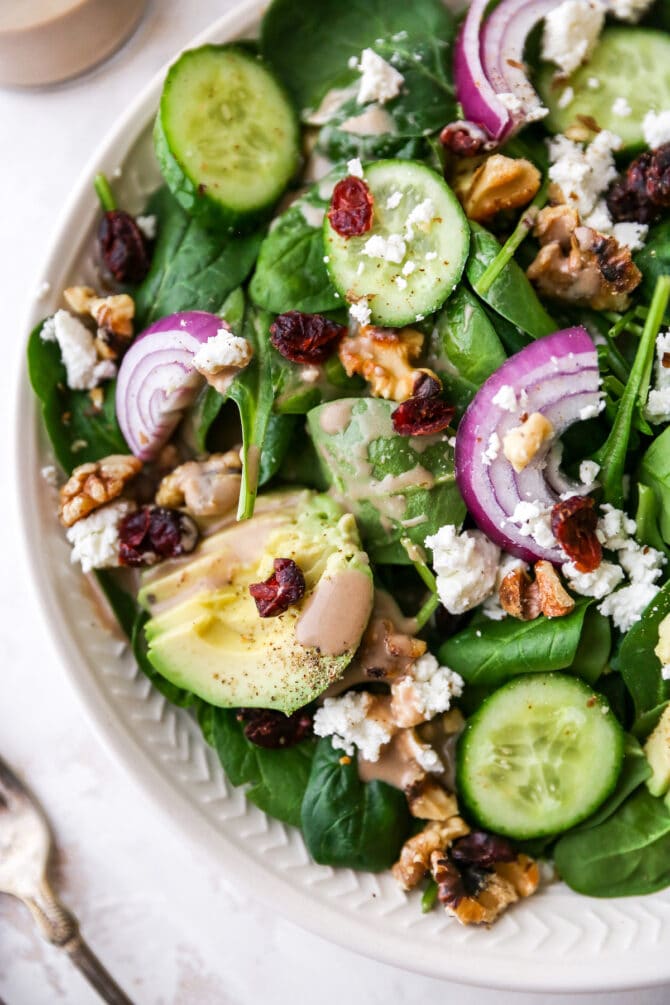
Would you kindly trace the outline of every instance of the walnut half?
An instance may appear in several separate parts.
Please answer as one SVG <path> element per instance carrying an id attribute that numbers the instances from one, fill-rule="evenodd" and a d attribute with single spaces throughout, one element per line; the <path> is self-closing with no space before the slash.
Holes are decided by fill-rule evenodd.
<path id="1" fill-rule="evenodd" d="M 70 527 L 93 511 L 121 495 L 127 483 L 139 473 L 142 468 L 142 462 L 132 455 L 111 455 L 99 461 L 87 463 L 77 467 L 60 491 L 59 517 L 64 526 Z"/>
<path id="2" fill-rule="evenodd" d="M 542 614 L 550 618 L 560 617 L 571 613 L 576 603 L 563 587 L 554 567 L 548 561 L 538 561 L 534 567 L 535 577 L 534 581 L 521 565 L 507 574 L 500 585 L 499 596 L 501 606 L 510 616 L 523 621 L 533 620 Z"/>
<path id="3" fill-rule="evenodd" d="M 472 220 L 482 223 L 489 221 L 501 211 L 521 208 L 527 205 L 538 192 L 541 182 L 540 173 L 531 162 L 523 158 L 511 158 L 496 153 L 485 159 L 474 171 L 467 186 L 456 190 L 467 216 Z"/>
<path id="4" fill-rule="evenodd" d="M 356 334 L 347 336 L 340 341 L 338 349 L 340 359 L 348 377 L 358 373 L 369 383 L 372 396 L 403 402 L 413 395 L 418 380 L 425 376 L 436 382 L 438 389 L 442 386 L 434 371 L 424 368 L 414 368 L 413 363 L 419 358 L 425 338 L 422 333 L 409 327 L 399 330 L 379 328 L 374 326 L 362 326 Z"/>

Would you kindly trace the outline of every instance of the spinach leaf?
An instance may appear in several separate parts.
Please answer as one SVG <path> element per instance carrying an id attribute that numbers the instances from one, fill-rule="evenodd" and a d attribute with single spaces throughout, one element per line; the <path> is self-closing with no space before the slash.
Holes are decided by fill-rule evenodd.
<path id="1" fill-rule="evenodd" d="M 360 780 L 355 757 L 345 764 L 341 763 L 342 752 L 334 749 L 329 738 L 322 738 L 317 745 L 302 806 L 301 819 L 305 842 L 313 859 L 320 864 L 377 872 L 385 870 L 393 864 L 409 832 L 411 822 L 405 796 L 401 791 L 379 781 L 365 783 Z"/>
<path id="2" fill-rule="evenodd" d="M 274 221 L 272 228 L 263 241 L 249 289 L 253 302 L 267 311 L 279 314 L 292 310 L 313 313 L 335 310 L 343 304 L 331 282 L 324 262 L 323 221 L 330 199 L 330 187 L 327 182 L 317 184 Z"/>
<path id="3" fill-rule="evenodd" d="M 340 121 L 348 125 L 357 123 L 347 121 L 344 110 L 336 115 L 335 121 L 330 121 L 320 129 L 316 150 L 333 161 L 346 160 L 357 157 L 363 161 L 392 158 L 399 159 L 423 160 L 429 146 L 426 138 L 400 136 L 393 132 L 385 132 L 381 134 L 350 132 L 336 124 Z M 393 119 L 389 117 L 389 127 L 392 127 Z M 360 106 L 356 106 L 357 111 L 354 116 L 360 112 Z"/>
<path id="4" fill-rule="evenodd" d="M 653 441 L 645 453 L 640 467 L 639 476 L 641 484 L 640 505 L 646 507 L 650 505 L 648 497 L 644 491 L 644 487 L 653 492 L 658 518 L 657 528 L 664 542 L 670 543 L 670 426 L 659 435 Z"/>
<path id="5" fill-rule="evenodd" d="M 257 257 L 263 234 L 258 232 L 243 236 L 231 236 L 221 231 L 209 230 L 186 214 L 167 188 L 161 188 L 150 199 L 145 211 L 158 217 L 158 233 L 149 273 L 134 293 L 136 308 L 136 327 L 142 329 L 161 317 L 180 311 L 196 309 L 219 313 L 227 298 L 249 275 Z"/>
<path id="6" fill-rule="evenodd" d="M 660 622 L 670 613 L 670 581 L 661 590 L 646 610 L 639 621 L 635 623 L 625 636 L 619 650 L 618 663 L 622 677 L 633 700 L 637 720 L 646 713 L 657 708 L 670 698 L 670 682 L 662 680 L 661 663 L 654 650 L 658 642 Z"/>
<path id="7" fill-rule="evenodd" d="M 526 275 L 517 263 L 512 259 L 482 298 L 485 302 L 504 318 L 533 338 L 539 338 L 555 331 L 558 326 L 544 309 Z M 466 264 L 466 274 L 469 282 L 476 289 L 477 283 L 488 266 L 500 252 L 501 246 L 494 236 L 478 224 L 471 223 L 472 239 L 470 255 Z"/>
<path id="8" fill-rule="evenodd" d="M 149 618 L 148 613 L 139 609 L 133 628 L 131 640 L 133 653 L 138 667 L 150 681 L 155 688 L 173 704 L 182 707 L 188 707 L 197 703 L 198 699 L 190 692 L 175 685 L 156 671 L 149 659 L 144 627 Z"/>
<path id="9" fill-rule="evenodd" d="M 605 897 L 640 895 L 654 892 L 670 885 L 670 811 L 663 800 L 650 795 L 645 788 L 641 788 L 625 801 L 616 812 L 597 826 L 567 834 L 558 841 L 554 850 L 554 859 L 560 876 L 573 890 L 590 896 Z"/>
<path id="10" fill-rule="evenodd" d="M 393 429 L 391 415 L 396 405 L 381 398 L 343 399 L 314 409 L 308 413 L 308 428 L 321 462 L 322 471 L 337 494 L 343 497 L 356 517 L 367 550 L 372 560 L 381 563 L 410 564 L 401 540 L 407 538 L 421 546 L 426 536 L 447 523 L 461 525 L 465 515 L 465 508 L 455 483 L 452 448 L 441 435 L 415 439 L 398 436 Z"/>
<path id="11" fill-rule="evenodd" d="M 642 483 L 638 483 L 638 503 L 635 517 L 636 527 L 636 538 L 641 543 L 652 547 L 670 556 L 670 550 L 661 535 L 660 527 L 661 521 L 665 521 L 665 506 L 660 504 L 653 487 Z"/>
<path id="12" fill-rule="evenodd" d="M 442 380 L 447 400 L 463 412 L 480 386 L 507 358 L 504 348 L 480 301 L 466 287 L 461 286 L 449 299 L 435 319 L 429 343 L 429 364 L 438 374 Z"/>
<path id="13" fill-rule="evenodd" d="M 670 220 L 665 220 L 650 228 L 644 247 L 634 256 L 635 263 L 642 273 L 643 280 L 638 292 L 642 295 L 643 301 L 649 301 L 653 294 L 657 279 L 662 276 L 670 274 Z"/>
<path id="14" fill-rule="evenodd" d="M 265 749 L 250 743 L 244 735 L 243 724 L 237 721 L 236 712 L 230 709 L 216 708 L 206 716 L 207 731 L 212 740 L 228 779 L 235 786 L 246 784 L 250 785 L 247 795 L 251 802 L 273 817 L 298 828 L 301 822 L 301 807 L 308 782 L 315 745 L 310 739 L 287 749 Z"/>
<path id="15" fill-rule="evenodd" d="M 463 630 L 445 641 L 439 649 L 439 660 L 461 674 L 468 685 L 496 686 L 522 673 L 563 670 L 571 666 L 577 654 L 588 605 L 580 601 L 571 614 L 559 619 L 549 619 L 542 617 L 530 622 L 522 622 L 509 618 L 496 622 L 483 617 L 475 619 Z"/>
<path id="16" fill-rule="evenodd" d="M 628 797 L 651 775 L 651 769 L 649 763 L 639 742 L 631 735 L 627 733 L 624 743 L 624 758 L 620 775 L 615 788 L 613 792 L 595 813 L 570 833 L 581 831 L 598 826 L 614 814 Z"/>
<path id="17" fill-rule="evenodd" d="M 297 420 L 297 416 L 291 415 L 280 415 L 273 413 L 269 417 L 262 448 L 259 473 L 259 486 L 262 486 L 272 479 L 278 473 L 295 438 Z"/>
<path id="18" fill-rule="evenodd" d="M 134 597 L 120 586 L 116 573 L 102 569 L 94 572 L 95 577 L 111 608 L 114 615 L 127 638 L 131 641 L 139 609 Z"/>
<path id="19" fill-rule="evenodd" d="M 344 5 L 338 0 L 274 0 L 266 13 L 261 26 L 261 52 L 284 84 L 299 109 L 316 109 L 328 91 L 335 87 L 346 87 L 358 79 L 359 75 L 348 63 L 354 57 L 359 58 L 363 49 L 373 47 L 384 59 L 401 59 L 407 70 L 404 93 L 386 104 L 392 115 L 396 105 L 399 124 L 416 114 L 418 130 L 435 130 L 452 118 L 454 111 L 452 91 L 446 72 L 447 45 L 453 37 L 454 27 L 453 17 L 439 0 L 414 0 L 411 5 L 402 0 L 356 0 Z M 418 47 L 428 47 L 435 55 L 423 69 L 423 59 L 412 64 L 412 56 Z M 418 91 L 416 100 L 412 100 L 412 90 Z M 430 126 L 421 124 L 423 115 Z"/>
<path id="20" fill-rule="evenodd" d="M 39 401 L 46 431 L 58 462 L 68 475 L 77 466 L 113 454 L 126 454 L 130 452 L 117 423 L 115 409 L 115 380 L 102 384 L 103 404 L 99 411 L 94 407 L 88 392 L 71 390 L 67 387 L 65 369 L 61 361 L 60 350 L 56 342 L 42 340 L 40 333 L 44 324 L 40 322 L 30 334 L 27 355 L 29 379 Z"/>
<path id="21" fill-rule="evenodd" d="M 600 614 L 596 608 L 589 607 L 584 618 L 583 627 L 578 647 L 573 661 L 570 666 L 571 672 L 593 685 L 607 668 L 612 646 L 612 634 L 609 619 Z"/>

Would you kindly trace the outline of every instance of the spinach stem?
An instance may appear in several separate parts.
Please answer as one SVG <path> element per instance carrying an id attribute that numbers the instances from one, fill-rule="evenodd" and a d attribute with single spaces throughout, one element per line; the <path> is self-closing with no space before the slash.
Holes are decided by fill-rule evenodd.
<path id="1" fill-rule="evenodd" d="M 622 315 L 611 312 L 604 313 L 607 319 L 613 321 L 612 327 L 608 330 L 608 336 L 613 339 L 617 338 L 623 331 L 629 331 L 640 336 L 643 330 L 642 326 L 636 323 L 634 319 L 638 317 L 637 308 L 633 308 L 626 313 Z"/>
<path id="2" fill-rule="evenodd" d="M 107 177 L 101 173 L 97 173 L 94 179 L 94 188 L 102 207 L 105 212 L 113 211 L 117 209 L 117 204 Z"/>
<path id="3" fill-rule="evenodd" d="M 534 225 L 540 210 L 546 202 L 547 198 L 548 182 L 545 180 L 535 197 L 522 215 L 517 225 L 494 259 L 489 264 L 475 285 L 474 290 L 479 296 L 484 297 L 488 292 L 490 288 L 513 257 L 516 251 Z"/>
<path id="4" fill-rule="evenodd" d="M 406 551 L 416 571 L 427 587 L 433 594 L 437 594 L 437 588 L 436 579 L 434 575 L 423 558 L 423 554 L 422 550 L 408 538 L 403 538 L 400 543 Z"/>
<path id="5" fill-rule="evenodd" d="M 660 276 L 657 281 L 644 328 L 630 374 L 624 390 L 610 434 L 604 444 L 593 457 L 601 467 L 599 478 L 602 484 L 605 501 L 619 508 L 623 505 L 623 476 L 632 423 L 636 404 L 642 410 L 646 403 L 653 364 L 655 343 L 670 297 L 670 276 Z"/>
<path id="6" fill-rule="evenodd" d="M 428 885 L 424 891 L 421 900 L 421 909 L 422 913 L 429 913 L 434 907 L 437 901 L 438 887 L 434 880 L 430 878 Z"/>
<path id="7" fill-rule="evenodd" d="M 423 628 L 440 605 L 440 598 L 435 594 L 431 594 L 422 606 L 415 617 L 416 626 L 416 630 L 419 631 Z"/>

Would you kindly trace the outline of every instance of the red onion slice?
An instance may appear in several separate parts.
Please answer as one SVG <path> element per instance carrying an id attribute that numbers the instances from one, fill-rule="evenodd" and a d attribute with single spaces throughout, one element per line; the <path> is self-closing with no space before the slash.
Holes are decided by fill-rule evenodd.
<path id="1" fill-rule="evenodd" d="M 480 52 L 481 25 L 489 0 L 473 0 L 460 30 L 455 44 L 453 65 L 457 99 L 463 107 L 464 118 L 484 128 L 495 139 L 500 139 L 505 133 L 511 121 L 508 110 L 500 103 L 483 67 Z"/>
<path id="2" fill-rule="evenodd" d="M 171 315 L 157 321 L 137 337 L 124 357 L 119 370 L 116 392 L 116 413 L 121 430 L 133 454 L 145 461 L 154 459 L 173 433 L 185 410 L 192 404 L 205 381 L 192 364 L 193 357 L 201 345 L 216 334 L 223 325 L 222 319 L 205 311 L 189 311 Z"/>
<path id="3" fill-rule="evenodd" d="M 598 358 L 594 342 L 583 327 L 575 327 L 559 331 L 532 343 L 504 363 L 482 386 L 466 411 L 457 431 L 455 453 L 456 480 L 468 508 L 478 526 L 493 541 L 507 551 L 527 561 L 547 560 L 560 565 L 567 559 L 559 545 L 547 547 L 524 535 L 511 519 L 519 502 L 537 503 L 544 509 L 551 508 L 563 493 L 582 494 L 588 489 L 570 481 L 559 471 L 556 457 L 549 458 L 549 451 L 568 427 L 590 413 L 597 414 L 600 402 Z M 529 414 L 541 412 L 555 428 L 552 443 L 537 455 L 523 471 L 517 473 L 502 452 L 505 433 L 520 425 L 522 412 Z M 504 387 L 512 387 L 519 405 L 512 413 L 492 401 Z M 496 435 L 499 442 L 499 452 L 487 463 L 486 452 Z"/>

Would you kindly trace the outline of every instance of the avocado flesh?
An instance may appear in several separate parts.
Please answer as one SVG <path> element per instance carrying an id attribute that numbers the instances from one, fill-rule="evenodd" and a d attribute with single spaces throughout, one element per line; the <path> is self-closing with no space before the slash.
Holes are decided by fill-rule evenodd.
<path id="1" fill-rule="evenodd" d="M 209 703 L 223 707 L 257 707 L 277 709 L 289 714 L 312 700 L 340 677 L 357 649 L 372 608 L 373 584 L 367 556 L 361 549 L 355 521 L 329 497 L 306 491 L 268 494 L 265 507 L 251 520 L 227 526 L 202 542 L 189 559 L 145 574 L 139 600 L 151 616 L 145 627 L 149 660 L 158 672 L 179 687 L 186 688 Z M 261 618 L 248 587 L 271 576 L 274 558 L 291 558 L 302 568 L 307 588 L 301 601 L 277 617 Z M 305 639 L 306 612 L 312 607 L 323 620 L 323 638 Z M 328 605 L 327 600 L 353 584 L 357 603 Z M 331 645 L 336 635 L 340 643 Z"/>
<path id="2" fill-rule="evenodd" d="M 664 796 L 670 788 L 670 706 L 663 713 L 657 725 L 647 740 L 644 746 L 644 751 L 652 771 L 651 776 L 647 779 L 646 784 L 651 794 L 655 796 Z"/>

